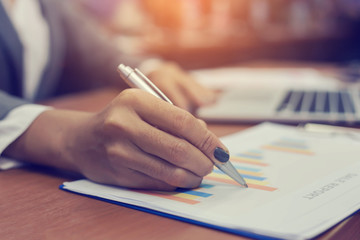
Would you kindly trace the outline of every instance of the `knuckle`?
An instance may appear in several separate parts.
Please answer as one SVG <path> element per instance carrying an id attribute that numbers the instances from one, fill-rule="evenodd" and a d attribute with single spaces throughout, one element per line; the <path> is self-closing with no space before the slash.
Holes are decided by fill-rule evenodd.
<path id="1" fill-rule="evenodd" d="M 114 129 L 118 125 L 118 121 L 116 115 L 113 110 L 109 110 L 104 117 L 103 124 L 105 130 L 110 130 L 110 131 Z"/>
<path id="2" fill-rule="evenodd" d="M 132 118 L 134 117 L 130 117 L 127 119 L 121 118 L 122 112 L 120 112 L 116 109 L 111 109 L 105 116 L 102 122 L 101 130 L 103 135 L 110 139 L 120 139 L 134 137 L 135 133 L 138 131 L 135 123 L 133 122 L 137 119 Z"/>
<path id="3" fill-rule="evenodd" d="M 110 133 L 114 131 L 116 129 L 124 130 L 126 128 L 121 120 L 120 122 L 117 116 L 117 115 L 114 110 L 110 110 L 106 115 L 103 121 L 103 126 L 104 130 Z"/>
<path id="4" fill-rule="evenodd" d="M 181 165 L 181 164 L 186 158 L 186 157 L 188 150 L 187 144 L 184 140 L 181 140 L 177 141 L 171 146 L 170 151 L 170 160 L 173 164 L 177 165 Z"/>
<path id="5" fill-rule="evenodd" d="M 150 169 L 152 170 L 152 174 L 149 175 L 154 176 L 155 176 L 163 182 L 168 183 L 166 184 L 171 184 L 172 182 L 173 170 L 165 166 L 167 165 L 162 165 L 164 166 L 161 166 L 157 169 Z"/>
<path id="6" fill-rule="evenodd" d="M 125 89 L 119 94 L 116 100 L 123 102 L 127 105 L 138 105 L 140 101 L 141 98 L 138 97 L 139 93 L 139 89 Z"/>
<path id="7" fill-rule="evenodd" d="M 114 148 L 109 148 L 111 149 L 107 149 L 107 151 L 106 155 L 109 162 L 113 168 L 115 167 L 117 162 L 120 157 L 123 159 L 126 159 L 122 157 L 118 150 Z"/>
<path id="8" fill-rule="evenodd" d="M 203 164 L 202 169 L 202 173 L 199 175 L 203 177 L 209 174 L 213 171 L 213 165 L 209 160 L 208 163 Z"/>
<path id="9" fill-rule="evenodd" d="M 181 111 L 180 113 L 175 115 L 174 122 L 174 129 L 180 130 L 184 130 L 188 127 L 193 125 L 193 123 L 194 117 L 189 113 L 185 111 Z"/>
<path id="10" fill-rule="evenodd" d="M 202 127 L 207 128 L 207 124 L 204 120 L 200 119 L 197 119 Z"/>
<path id="11" fill-rule="evenodd" d="M 177 168 L 172 174 L 170 179 L 169 182 L 171 185 L 179 187 L 184 187 L 188 185 L 187 182 L 188 178 L 186 172 L 183 170 L 179 168 Z"/>
<path id="12" fill-rule="evenodd" d="M 152 109 L 156 109 L 160 111 L 165 111 L 163 112 L 167 111 L 165 109 L 165 105 L 167 108 L 167 103 L 165 101 L 161 100 L 156 97 L 151 95 L 151 99 L 148 99 L 149 104 L 151 102 Z"/>
<path id="13" fill-rule="evenodd" d="M 120 147 L 116 144 L 112 144 L 106 148 L 106 155 L 108 160 L 112 165 L 114 167 L 120 164 L 124 164 L 129 161 L 131 161 L 131 156 L 124 148 Z M 120 160 L 121 158 L 121 162 Z"/>
<path id="14" fill-rule="evenodd" d="M 172 173 L 168 182 L 170 185 L 183 188 L 192 188 L 197 187 L 201 184 L 202 178 L 191 174 L 180 168 L 176 168 Z"/>
<path id="15" fill-rule="evenodd" d="M 207 153 L 208 153 L 213 150 L 216 146 L 216 142 L 217 143 L 215 135 L 209 131 L 207 131 L 207 132 L 204 136 L 200 144 L 199 143 L 199 148 L 203 151 Z"/>
<path id="16" fill-rule="evenodd" d="M 147 138 L 150 139 L 151 142 L 155 143 L 155 145 L 160 146 L 164 145 L 164 141 L 162 137 L 161 132 L 154 128 L 150 128 L 152 129 L 146 131 L 144 130 L 140 130 L 138 136 L 140 138 L 141 138 L 147 135 Z"/>
<path id="17" fill-rule="evenodd" d="M 110 146 L 106 148 L 106 155 L 109 160 L 112 161 L 115 159 L 117 159 L 119 155 L 118 150 L 118 149 L 112 146 Z"/>

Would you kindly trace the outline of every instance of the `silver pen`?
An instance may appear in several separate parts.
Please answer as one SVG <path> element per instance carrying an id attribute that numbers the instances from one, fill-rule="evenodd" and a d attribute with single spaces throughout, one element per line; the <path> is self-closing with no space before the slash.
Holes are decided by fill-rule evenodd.
<path id="1" fill-rule="evenodd" d="M 137 69 L 132 69 L 132 68 L 121 63 L 118 67 L 118 71 L 122 79 L 131 87 L 138 88 L 148 92 L 161 99 L 173 105 L 169 98 L 164 94 L 142 73 Z M 248 186 L 243 178 L 231 163 L 229 160 L 229 154 L 220 148 L 216 148 L 214 154 L 215 158 L 219 161 L 214 161 L 214 165 L 242 186 L 247 188 Z"/>

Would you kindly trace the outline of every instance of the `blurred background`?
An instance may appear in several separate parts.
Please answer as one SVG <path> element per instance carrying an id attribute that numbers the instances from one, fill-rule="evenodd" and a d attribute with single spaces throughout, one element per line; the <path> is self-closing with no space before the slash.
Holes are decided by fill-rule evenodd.
<path id="1" fill-rule="evenodd" d="M 80 0 L 84 7 L 97 18 L 122 49 L 132 54 L 153 55 L 177 62 L 185 68 L 190 69 L 227 65 L 244 61 L 251 61 L 264 59 L 269 60 L 329 62 L 340 64 L 357 64 L 360 59 L 360 0 L 170 0 Z"/>

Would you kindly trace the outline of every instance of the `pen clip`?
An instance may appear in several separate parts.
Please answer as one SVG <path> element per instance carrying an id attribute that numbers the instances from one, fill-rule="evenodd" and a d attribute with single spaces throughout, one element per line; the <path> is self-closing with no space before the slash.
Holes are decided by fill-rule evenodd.
<path id="1" fill-rule="evenodd" d="M 145 82 L 146 82 L 147 85 L 157 94 L 164 100 L 168 102 L 173 105 L 172 101 L 166 96 L 162 93 L 160 89 L 153 84 L 141 71 L 136 68 L 134 70 L 137 75 Z"/>

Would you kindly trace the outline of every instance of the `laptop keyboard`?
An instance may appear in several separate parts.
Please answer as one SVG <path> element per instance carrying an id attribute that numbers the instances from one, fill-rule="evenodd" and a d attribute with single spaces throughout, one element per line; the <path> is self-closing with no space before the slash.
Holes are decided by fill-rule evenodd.
<path id="1" fill-rule="evenodd" d="M 348 91 L 344 90 L 339 91 L 301 90 L 289 90 L 277 108 L 277 112 L 289 111 L 296 113 L 302 113 L 306 112 L 311 114 L 324 113 L 353 114 L 356 113 L 353 100 L 351 96 Z"/>

